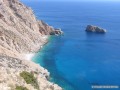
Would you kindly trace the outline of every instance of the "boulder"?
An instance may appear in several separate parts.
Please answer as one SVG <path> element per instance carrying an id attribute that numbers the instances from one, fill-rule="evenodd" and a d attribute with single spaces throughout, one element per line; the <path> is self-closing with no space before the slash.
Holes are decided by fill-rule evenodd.
<path id="1" fill-rule="evenodd" d="M 63 33 L 64 32 L 60 29 L 56 29 L 49 34 L 51 35 L 62 35 Z"/>
<path id="2" fill-rule="evenodd" d="M 106 33 L 106 30 L 96 26 L 90 25 L 89 25 L 86 27 L 86 31 L 89 32 L 102 33 Z"/>

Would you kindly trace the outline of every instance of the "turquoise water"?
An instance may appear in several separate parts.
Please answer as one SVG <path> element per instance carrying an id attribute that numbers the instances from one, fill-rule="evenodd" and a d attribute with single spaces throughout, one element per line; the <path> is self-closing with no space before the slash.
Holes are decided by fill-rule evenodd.
<path id="1" fill-rule="evenodd" d="M 49 39 L 50 42 L 43 47 L 40 51 L 33 59 L 34 62 L 38 63 L 42 66 L 49 70 L 51 74 L 51 81 L 55 82 L 56 83 L 65 88 L 65 90 L 120 90 L 120 89 L 92 89 L 91 86 L 94 85 L 120 85 L 120 3 L 102 2 L 76 2 L 78 3 L 72 2 L 71 3 L 65 2 L 43 2 L 43 4 L 41 0 L 41 2 L 24 2 L 27 4 L 32 7 L 38 19 L 41 19 L 45 21 L 51 25 L 55 27 L 61 28 L 65 32 L 64 36 L 51 36 Z M 105 28 L 108 32 L 105 34 L 101 34 L 87 33 L 86 34 L 85 29 L 88 24 L 96 25 Z"/>

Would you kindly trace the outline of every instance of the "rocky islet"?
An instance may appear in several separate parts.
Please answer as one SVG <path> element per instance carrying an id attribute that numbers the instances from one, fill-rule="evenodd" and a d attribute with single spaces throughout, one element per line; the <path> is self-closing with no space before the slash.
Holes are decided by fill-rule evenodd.
<path id="1" fill-rule="evenodd" d="M 89 25 L 87 25 L 86 30 L 86 32 L 90 32 L 101 33 L 106 33 L 107 31 L 106 30 L 101 28 L 97 26 Z"/>

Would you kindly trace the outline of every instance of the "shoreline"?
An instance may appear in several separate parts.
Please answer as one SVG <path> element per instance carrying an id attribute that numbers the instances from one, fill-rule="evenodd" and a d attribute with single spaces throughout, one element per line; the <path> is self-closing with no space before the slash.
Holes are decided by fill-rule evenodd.
<path id="1" fill-rule="evenodd" d="M 44 57 L 40 54 L 44 52 L 45 54 L 46 52 L 47 54 L 46 49 L 48 49 L 49 45 L 50 45 L 52 45 L 48 43 L 52 43 L 51 39 L 52 41 L 52 37 L 49 37 L 48 40 L 48 42 L 42 46 L 44 47 L 42 49 L 44 50 L 40 50 L 37 54 L 36 52 L 33 57 L 35 56 L 35 58 L 33 58 L 32 62 L 39 65 L 48 71 L 50 75 L 49 76 L 48 81 L 52 82 L 51 83 L 59 85 L 63 90 L 67 90 L 68 87 L 69 89 L 70 90 L 74 90 L 72 86 L 71 87 L 70 83 L 65 80 L 63 79 L 65 78 L 60 77 L 62 81 L 63 80 L 65 82 L 61 83 L 59 77 L 58 80 L 54 74 L 53 76 L 53 71 L 49 70 L 49 67 L 45 67 L 48 65 L 44 66 L 43 64 L 45 63 L 42 61 L 46 60 L 41 57 Z M 44 46 L 44 45 L 48 44 L 47 46 Z M 41 55 L 40 57 L 38 56 Z M 53 35 L 53 37 L 54 37 L 54 36 Z M 56 38 L 56 37 L 55 36 L 55 38 Z M 49 40 L 50 40 L 51 41 L 49 41 Z M 48 48 L 46 48 L 46 47 L 47 47 Z M 45 49 L 45 52 L 44 51 Z M 38 55 L 35 55 L 36 54 Z M 57 75 L 58 75 L 58 74 L 57 73 Z M 58 81 L 55 81 L 56 80 Z M 66 85 L 63 85 L 64 84 Z M 66 86 L 67 86 L 67 87 L 66 88 Z"/>
<path id="2" fill-rule="evenodd" d="M 44 46 L 48 43 L 50 38 L 52 37 L 50 36 L 44 36 L 46 37 L 42 37 L 46 39 L 44 43 L 41 45 L 40 44 L 40 48 L 36 51 L 34 53 L 24 54 L 21 56 L 25 57 L 23 59 L 31 63 L 33 63 L 41 68 L 43 68 L 46 72 L 48 76 L 47 77 L 47 81 L 51 83 L 53 85 L 54 85 L 55 88 L 63 90 L 65 89 L 62 87 L 57 83 L 54 83 L 56 82 L 49 80 L 52 78 L 54 78 L 50 76 L 51 72 L 47 69 L 42 66 L 38 63 L 37 63 L 33 60 L 33 56 L 34 58 L 36 54 L 42 51 L 40 51 L 43 47 L 44 49 Z"/>
<path id="3" fill-rule="evenodd" d="M 45 45 L 49 40 L 49 35 L 50 37 L 51 33 L 54 33 L 54 35 L 59 34 L 61 34 L 61 32 L 50 26 L 41 20 L 38 20 L 34 14 L 33 10 L 27 6 L 22 3 L 18 0 L 11 1 L 7 0 L 2 0 L 1 2 L 0 0 L 1 6 L 1 10 L 0 14 L 1 16 L 0 38 L 1 43 L 0 44 L 0 69 L 1 67 L 0 75 L 1 79 L 0 77 L 1 82 L 0 85 L 4 86 L 6 87 L 2 87 L 0 90 L 2 90 L 5 88 L 14 89 L 19 86 L 24 88 L 24 87 L 28 89 L 26 90 L 35 90 L 39 87 L 40 88 L 36 90 L 62 90 L 62 88 L 56 84 L 51 82 L 46 78 L 49 77 L 49 73 L 47 69 L 44 68 L 40 65 L 32 61 L 32 59 L 35 55 L 36 53 L 40 51 L 44 44 Z M 31 84 L 34 84 L 33 80 L 28 84 L 26 80 L 22 75 L 21 77 L 21 73 L 22 73 L 27 76 L 24 76 L 30 79 L 28 80 L 35 79 L 35 86 Z M 30 74 L 29 76 L 25 74 L 26 71 L 29 75 Z M 29 77 L 31 75 L 34 77 Z"/>
<path id="4" fill-rule="evenodd" d="M 48 36 L 44 36 L 41 38 L 45 39 L 43 43 L 39 46 L 39 49 L 38 49 L 33 52 L 21 54 L 20 57 L 22 57 L 22 59 L 24 59 L 28 61 L 32 61 L 33 63 L 32 59 L 44 46 L 45 45 L 50 41 L 48 41 L 50 37 L 51 36 L 46 35 Z M 35 61 L 34 63 L 36 64 Z"/>

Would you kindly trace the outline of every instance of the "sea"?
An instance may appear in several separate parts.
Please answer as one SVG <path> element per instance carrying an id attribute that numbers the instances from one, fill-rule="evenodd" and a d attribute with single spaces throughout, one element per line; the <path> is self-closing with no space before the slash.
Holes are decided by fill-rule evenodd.
<path id="1" fill-rule="evenodd" d="M 113 2 L 101 1 L 100 2 L 94 1 L 73 2 L 67 1 L 51 1 L 45 2 L 44 0 L 39 1 L 35 0 L 36 1 L 23 0 L 24 3 L 28 6 L 32 8 L 36 16 L 36 18 L 44 21 L 50 25 L 55 27 L 56 28 L 61 28 L 64 33 L 64 35 L 58 36 L 50 36 L 48 40 L 49 42 L 33 57 L 33 61 L 38 64 L 39 64 L 45 68 L 50 72 L 50 81 L 57 84 L 63 88 L 65 90 L 120 90 L 120 2 L 116 2 L 112 1 Z M 107 30 L 107 33 L 103 34 L 93 33 L 87 33 L 85 30 L 87 25 L 93 25 L 98 26 Z"/>

